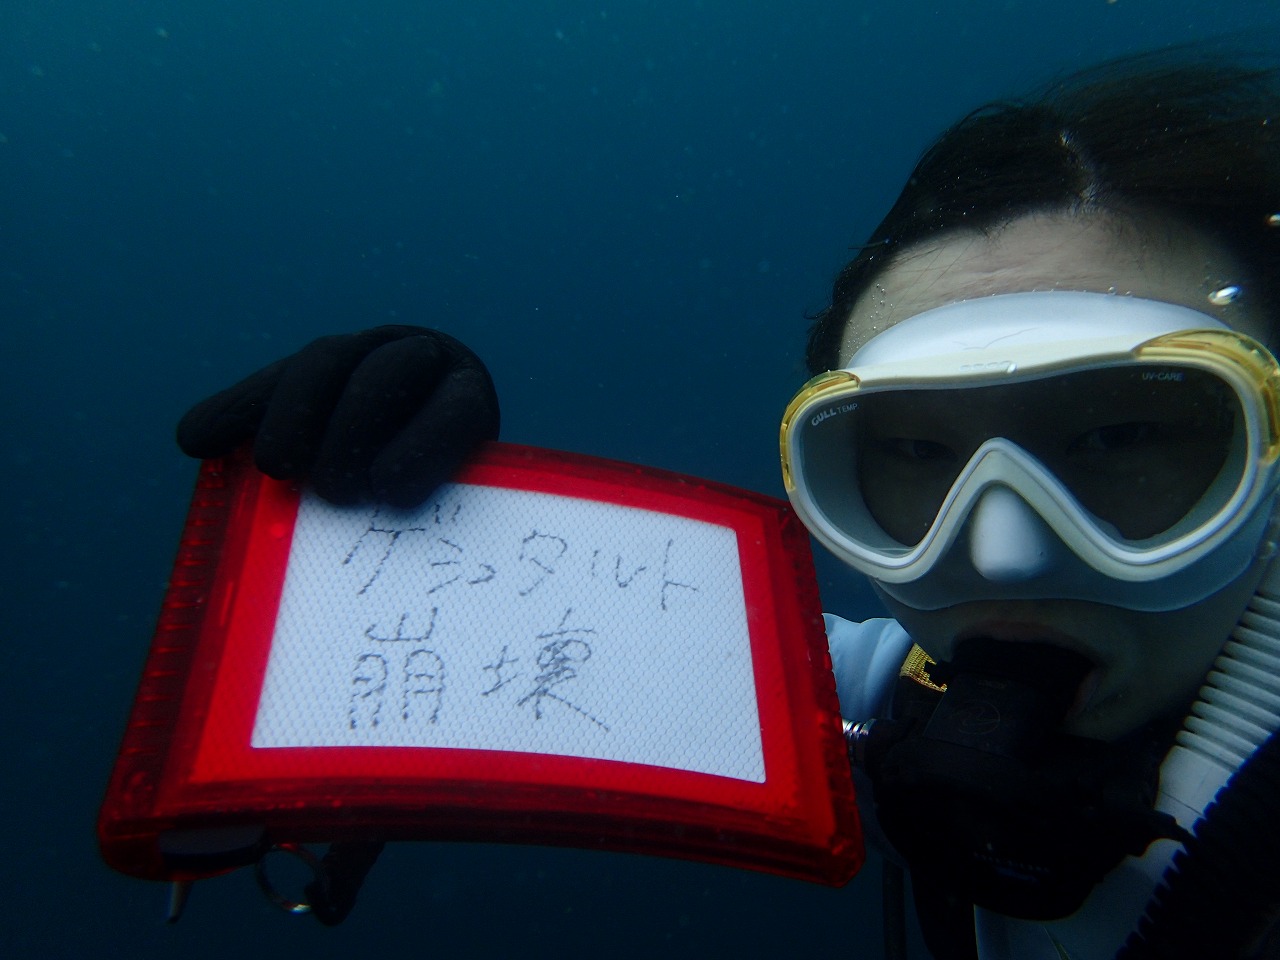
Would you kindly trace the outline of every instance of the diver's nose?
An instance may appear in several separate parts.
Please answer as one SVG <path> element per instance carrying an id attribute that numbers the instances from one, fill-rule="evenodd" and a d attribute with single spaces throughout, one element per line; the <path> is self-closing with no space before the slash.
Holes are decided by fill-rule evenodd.
<path id="1" fill-rule="evenodd" d="M 970 516 L 968 526 L 969 549 L 973 567 L 988 581 L 1011 583 L 1033 579 L 1045 573 L 1054 567 L 1061 545 L 1057 537 L 1027 502 L 1011 489 L 1003 486 L 993 486 L 983 493 Z"/>

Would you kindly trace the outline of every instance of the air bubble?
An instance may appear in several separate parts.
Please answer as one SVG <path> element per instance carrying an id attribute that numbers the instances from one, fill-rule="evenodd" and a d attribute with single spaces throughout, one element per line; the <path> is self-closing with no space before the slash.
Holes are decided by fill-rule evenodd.
<path id="1" fill-rule="evenodd" d="M 1215 306 L 1224 306 L 1230 304 L 1239 298 L 1242 291 L 1238 285 L 1227 285 L 1211 292 L 1208 296 L 1208 301 Z"/>

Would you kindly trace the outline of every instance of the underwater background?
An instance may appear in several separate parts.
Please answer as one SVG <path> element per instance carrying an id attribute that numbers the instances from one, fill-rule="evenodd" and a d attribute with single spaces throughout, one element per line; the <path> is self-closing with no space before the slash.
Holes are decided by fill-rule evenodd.
<path id="1" fill-rule="evenodd" d="M 5 534 L 0 921 L 7 957 L 237 958 L 422 956 L 545 957 L 879 957 L 881 948 L 877 861 L 842 890 L 706 865 L 606 853 L 496 845 L 402 844 L 386 850 L 349 921 L 333 930 L 266 904 L 247 870 L 198 884 L 181 923 L 164 925 L 165 888 L 117 875 L 99 861 L 93 825 L 146 652 L 196 472 L 171 441 L 174 422 L 188 404 L 320 335 L 394 322 L 440 326 L 473 347 L 488 363 L 501 392 L 505 439 L 653 464 L 779 495 L 776 432 L 781 409 L 802 380 L 806 314 L 823 306 L 834 274 L 889 207 L 915 159 L 941 129 L 987 99 L 1017 94 L 1058 74 L 1117 54 L 1224 37 L 1280 54 L 1280 8 L 1271 0 L 786 0 L 506 0 L 3 0 L 0 4 L 0 285 Z M 852 619 L 878 613 L 867 589 L 821 560 L 825 607 Z"/>

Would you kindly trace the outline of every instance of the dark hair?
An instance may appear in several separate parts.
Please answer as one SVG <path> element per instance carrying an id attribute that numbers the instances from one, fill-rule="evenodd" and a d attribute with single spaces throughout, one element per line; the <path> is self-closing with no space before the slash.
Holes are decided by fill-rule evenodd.
<path id="1" fill-rule="evenodd" d="M 1250 66 L 1213 55 L 1176 52 L 1143 55 L 1105 64 L 1057 81 L 1031 99 L 988 103 L 949 128 L 922 157 L 890 212 L 835 280 L 831 304 L 813 318 L 806 358 L 813 373 L 836 367 L 843 330 L 856 299 L 900 249 L 959 226 L 986 231 L 1035 211 L 1090 209 L 1173 217 L 1223 243 L 1249 270 L 1247 294 L 1280 322 L 1280 225 L 1270 216 L 1280 212 L 1280 99 L 1275 66 Z"/>

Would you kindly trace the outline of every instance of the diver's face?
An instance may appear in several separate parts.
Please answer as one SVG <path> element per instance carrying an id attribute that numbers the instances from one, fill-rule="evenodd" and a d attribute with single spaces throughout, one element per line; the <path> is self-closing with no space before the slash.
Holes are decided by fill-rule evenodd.
<path id="1" fill-rule="evenodd" d="M 1251 305 L 1240 267 L 1226 251 L 1208 238 L 1176 224 L 1122 220 L 1107 216 L 1036 215 L 1020 218 L 990 234 L 960 231 L 900 252 L 853 307 L 842 341 L 842 365 L 866 341 L 902 319 L 950 302 L 1006 293 L 1054 289 L 1114 293 L 1179 304 L 1205 312 L 1261 340 L 1265 337 L 1265 319 Z M 920 611 L 881 594 L 891 612 L 934 659 L 949 660 L 957 643 L 975 635 L 1064 645 L 1088 656 L 1098 665 L 1083 684 L 1067 725 L 1073 734 L 1113 740 L 1166 711 L 1182 708 L 1191 699 L 1255 588 L 1264 566 L 1259 562 L 1221 592 L 1183 610 L 1147 613 L 1076 600 L 974 600 L 938 610 Z M 965 422 L 989 436 L 1004 435 L 1008 424 Z M 1231 285 L 1243 288 L 1234 301 L 1218 293 Z"/>

